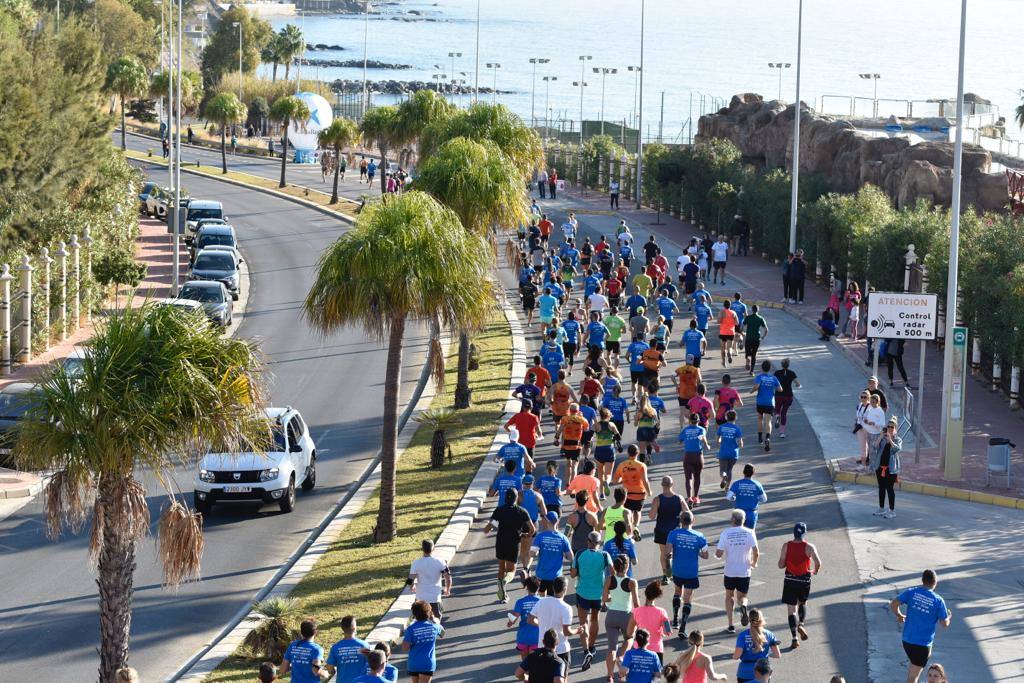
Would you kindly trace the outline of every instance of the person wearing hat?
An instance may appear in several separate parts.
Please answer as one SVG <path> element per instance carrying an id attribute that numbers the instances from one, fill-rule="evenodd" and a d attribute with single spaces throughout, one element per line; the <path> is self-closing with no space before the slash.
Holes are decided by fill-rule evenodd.
<path id="1" fill-rule="evenodd" d="M 520 504 L 527 512 L 534 525 L 534 532 L 539 519 L 546 516 L 548 511 L 542 494 L 535 489 L 535 478 L 533 474 L 526 474 L 523 478 L 522 500 Z M 521 536 L 519 557 L 521 562 L 524 579 L 529 576 L 532 559 L 530 549 L 535 533 L 527 533 Z"/>
<path id="2" fill-rule="evenodd" d="M 550 510 L 543 519 L 543 531 L 537 534 L 531 545 L 530 551 L 537 559 L 536 575 L 540 582 L 540 594 L 549 595 L 555 579 L 563 576 L 563 560 L 571 565 L 573 561 L 573 555 L 569 539 L 558 530 L 559 514 Z"/>
<path id="3" fill-rule="evenodd" d="M 519 432 L 517 428 L 512 427 L 508 429 L 509 442 L 500 447 L 495 457 L 495 461 L 503 463 L 511 460 L 516 463 L 515 474 L 520 477 L 533 472 L 535 464 L 526 447 L 519 442 Z"/>
<path id="4" fill-rule="evenodd" d="M 895 517 L 894 507 L 895 503 L 895 488 L 901 468 L 899 453 L 902 447 L 902 439 L 897 435 L 898 417 L 892 416 L 886 425 L 871 454 L 869 465 L 869 469 L 875 473 L 878 486 L 878 495 L 879 509 L 872 514 L 890 519 Z M 887 497 L 889 509 L 885 510 L 884 505 Z M 872 405 L 876 402 L 873 396 Z"/>
<path id="5" fill-rule="evenodd" d="M 793 527 L 794 539 L 783 544 L 778 562 L 778 567 L 785 570 L 785 575 L 782 596 L 782 603 L 787 605 L 788 623 L 792 638 L 791 649 L 800 647 L 800 640 L 807 640 L 808 636 L 804 624 L 806 613 L 806 604 L 809 597 L 812 576 L 820 571 L 822 564 L 814 545 L 804 540 L 807 532 L 806 523 L 798 522 Z"/>
<path id="6" fill-rule="evenodd" d="M 596 643 L 598 632 L 598 619 L 602 603 L 605 574 L 612 569 L 611 556 L 601 548 L 603 538 L 599 531 L 591 531 L 587 538 L 587 548 L 575 556 L 571 568 L 571 576 L 576 579 L 576 603 L 581 631 L 581 639 L 584 649 L 584 658 L 581 669 L 588 670 L 596 652 Z"/>
<path id="7" fill-rule="evenodd" d="M 689 325 L 689 329 L 683 332 L 681 342 L 684 348 L 689 364 L 699 368 L 701 364 L 701 360 L 705 353 L 707 345 L 705 334 L 698 327 L 698 322 L 696 318 L 691 318 Z"/>

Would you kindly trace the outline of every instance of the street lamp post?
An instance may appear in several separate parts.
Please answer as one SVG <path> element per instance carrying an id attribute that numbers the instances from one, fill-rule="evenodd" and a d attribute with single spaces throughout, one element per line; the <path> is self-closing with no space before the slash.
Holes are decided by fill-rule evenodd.
<path id="1" fill-rule="evenodd" d="M 366 0 L 364 4 L 364 52 L 362 102 L 361 108 L 364 115 L 368 105 L 368 83 L 367 76 L 368 54 L 368 14 L 370 6 L 369 0 Z"/>
<path id="2" fill-rule="evenodd" d="M 549 136 L 550 127 L 549 112 L 549 94 L 550 82 L 558 80 L 556 76 L 543 76 L 542 80 L 545 82 L 545 137 Z"/>
<path id="3" fill-rule="evenodd" d="M 601 109 L 600 107 L 601 121 L 600 130 L 602 135 L 604 135 L 605 113 L 604 109 L 605 97 L 605 86 L 606 76 L 609 74 L 617 74 L 617 68 L 598 67 L 594 67 L 593 72 L 602 74 L 601 97 Z"/>
<path id="4" fill-rule="evenodd" d="M 455 70 L 455 59 L 463 57 L 461 52 L 449 52 L 448 56 L 450 60 L 451 68 L 450 72 L 454 80 Z M 452 99 L 454 104 L 454 90 L 452 90 Z"/>
<path id="5" fill-rule="evenodd" d="M 791 205 L 789 251 L 795 254 L 796 248 L 798 208 L 799 167 L 800 161 L 800 126 L 802 113 L 800 89 L 801 78 L 802 36 L 802 12 L 803 0 L 798 0 L 798 20 L 796 74 L 796 89 L 794 111 L 793 149 L 792 154 L 793 159 L 791 193 Z M 782 72 L 780 68 L 780 83 Z"/>
<path id="6" fill-rule="evenodd" d="M 778 98 L 780 101 L 782 97 L 782 75 L 783 69 L 787 69 L 791 67 L 791 63 L 772 62 L 768 63 L 768 68 L 777 69 L 779 73 Z M 798 68 L 799 70 L 799 63 Z"/>
<path id="7" fill-rule="evenodd" d="M 640 65 L 636 68 L 639 75 L 637 116 L 636 178 L 635 191 L 636 209 L 641 209 L 642 193 L 642 156 L 643 152 L 642 133 L 643 78 L 645 23 L 645 10 L 646 0 L 641 0 L 640 47 Z"/>
<path id="8" fill-rule="evenodd" d="M 577 58 L 581 61 L 581 76 L 579 82 L 574 82 L 574 86 L 578 85 L 580 88 L 580 142 L 581 152 L 582 154 L 583 136 L 583 122 L 584 118 L 583 109 L 583 88 L 589 85 L 584 81 L 585 69 L 585 62 L 593 59 L 593 56 L 589 55 L 581 55 Z"/>
<path id="9" fill-rule="evenodd" d="M 632 119 L 635 126 L 636 120 L 637 99 L 638 93 L 638 83 L 640 72 L 640 66 L 630 65 L 626 67 L 628 72 L 634 72 L 634 94 L 632 106 Z"/>
<path id="10" fill-rule="evenodd" d="M 183 4 L 185 0 L 178 0 L 178 19 L 176 76 L 177 96 L 175 100 L 175 133 L 176 139 L 175 154 L 174 205 L 173 209 L 174 219 L 174 240 L 172 291 L 172 296 L 177 297 L 179 291 L 180 273 L 180 206 L 181 184 L 180 174 L 181 166 L 181 120 L 183 45 Z"/>
<path id="11" fill-rule="evenodd" d="M 242 42 L 243 40 L 242 27 L 240 22 L 232 22 L 232 26 L 238 29 L 239 46 L 238 50 L 239 54 L 239 89 L 238 96 L 240 103 L 242 100 L 242 83 L 243 61 L 243 47 Z"/>
<path id="12" fill-rule="evenodd" d="M 493 63 L 487 63 L 486 66 L 487 68 L 492 70 L 493 75 L 492 88 L 492 104 L 496 104 L 496 97 L 497 93 L 496 80 L 497 70 L 501 68 L 501 64 L 495 62 Z"/>
<path id="13" fill-rule="evenodd" d="M 878 100 L 877 96 L 878 80 L 882 77 L 877 73 L 862 73 L 858 76 L 862 79 L 874 81 L 873 96 L 873 117 L 878 118 Z"/>
<path id="14" fill-rule="evenodd" d="M 474 90 L 473 102 L 474 104 L 478 101 L 479 87 L 480 63 L 480 38 L 481 0 L 477 0 L 475 54 L 475 67 Z"/>
<path id="15" fill-rule="evenodd" d="M 530 57 L 529 62 L 532 66 L 531 104 L 531 127 L 536 128 L 535 106 L 536 70 L 538 64 L 546 64 L 550 62 L 550 59 L 546 58 Z"/>

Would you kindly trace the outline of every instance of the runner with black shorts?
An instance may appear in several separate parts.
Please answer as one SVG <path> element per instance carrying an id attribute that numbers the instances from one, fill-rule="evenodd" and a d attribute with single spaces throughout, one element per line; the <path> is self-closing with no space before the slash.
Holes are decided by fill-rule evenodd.
<path id="1" fill-rule="evenodd" d="M 679 639 L 686 639 L 686 623 L 691 614 L 693 591 L 699 587 L 699 559 L 709 559 L 708 543 L 704 535 L 692 529 L 694 516 L 690 510 L 683 510 L 678 519 L 678 527 L 667 535 L 666 544 L 671 554 L 671 570 L 675 591 L 673 599 L 673 612 L 672 627 L 678 627 Z M 679 620 L 680 607 L 682 607 L 682 619 Z"/>
<path id="2" fill-rule="evenodd" d="M 582 447 L 583 434 L 589 429 L 589 423 L 580 413 L 578 403 L 570 403 L 568 414 L 561 419 L 556 430 L 555 443 L 561 445 L 561 456 L 566 460 L 566 481 L 570 481 L 576 476 L 578 463 Z"/>
<path id="3" fill-rule="evenodd" d="M 681 512 L 689 509 L 683 498 L 674 491 L 674 482 L 671 476 L 664 476 L 661 481 L 662 493 L 653 498 L 649 513 L 649 518 L 655 521 L 654 542 L 659 545 L 662 570 L 662 585 L 667 585 L 671 570 L 670 560 L 671 554 L 671 548 L 667 544 L 667 539 L 670 532 L 678 526 Z"/>
<path id="4" fill-rule="evenodd" d="M 902 644 L 909 661 L 906 683 L 916 683 L 921 672 L 927 664 L 935 637 L 936 626 L 940 624 L 947 628 L 951 625 L 952 614 L 942 597 L 934 590 L 937 584 L 937 576 L 934 570 L 927 569 L 922 572 L 921 585 L 904 591 L 890 601 L 890 608 L 902 629 Z M 906 613 L 900 611 L 902 605 L 906 605 Z"/>
<path id="5" fill-rule="evenodd" d="M 793 529 L 794 539 L 783 544 L 778 563 L 778 567 L 785 570 L 785 575 L 782 596 L 782 603 L 787 605 L 788 615 L 788 622 L 792 637 L 791 648 L 796 650 L 800 645 L 800 640 L 808 640 L 808 635 L 804 625 L 806 613 L 806 604 L 809 597 L 811 585 L 811 577 L 820 571 L 821 562 L 814 545 L 804 540 L 807 530 L 806 523 L 800 522 L 795 524 Z"/>
<path id="6" fill-rule="evenodd" d="M 755 532 L 744 526 L 745 514 L 743 510 L 733 509 L 730 518 L 731 527 L 721 533 L 716 550 L 716 558 L 725 559 L 724 568 L 725 608 L 728 624 L 727 633 L 735 633 L 734 616 L 734 607 L 737 602 L 740 608 L 742 626 L 747 626 L 749 622 L 747 596 L 749 592 L 752 569 L 758 565 L 759 549 Z"/>
<path id="7" fill-rule="evenodd" d="M 534 534 L 536 529 L 530 518 L 529 513 L 522 507 L 518 505 L 518 492 L 514 489 L 508 489 L 505 494 L 504 505 L 495 508 L 484 530 L 485 534 L 496 528 L 495 554 L 498 561 L 498 578 L 497 595 L 499 602 L 507 602 L 506 584 L 514 577 L 520 549 L 520 539 L 523 534 Z"/>
<path id="8" fill-rule="evenodd" d="M 768 327 L 764 319 L 759 313 L 759 306 L 755 304 L 751 306 L 751 313 L 744 317 L 743 323 L 744 335 L 745 368 L 753 375 L 756 369 L 757 353 L 761 342 L 768 334 Z"/>
<path id="9" fill-rule="evenodd" d="M 639 448 L 634 444 L 630 444 L 627 450 L 628 459 L 620 464 L 616 470 L 613 479 L 613 484 L 621 483 L 627 494 L 625 506 L 630 516 L 630 525 L 633 530 L 633 537 L 637 542 L 641 539 L 639 529 L 639 521 L 644 502 L 651 492 L 646 465 L 638 460 Z"/>

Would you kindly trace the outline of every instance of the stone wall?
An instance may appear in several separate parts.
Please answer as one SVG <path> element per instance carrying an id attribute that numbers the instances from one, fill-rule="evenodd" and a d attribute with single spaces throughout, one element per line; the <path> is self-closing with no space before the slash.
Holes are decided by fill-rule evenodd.
<path id="1" fill-rule="evenodd" d="M 946 142 L 923 142 L 913 145 L 904 137 L 874 137 L 855 129 L 850 122 L 812 113 L 802 104 L 801 112 L 800 171 L 817 172 L 826 177 L 834 191 L 850 193 L 869 183 L 883 189 L 900 209 L 922 198 L 936 205 L 950 206 L 952 192 L 953 144 Z M 765 102 L 760 95 L 748 93 L 732 97 L 729 107 L 699 118 L 697 139 L 722 138 L 731 140 L 748 160 L 769 167 L 791 167 L 794 106 L 775 100 Z M 1002 173 L 991 173 L 991 154 L 981 147 L 965 144 L 963 154 L 962 202 L 981 211 L 1003 211 L 1009 200 L 1006 176 Z"/>

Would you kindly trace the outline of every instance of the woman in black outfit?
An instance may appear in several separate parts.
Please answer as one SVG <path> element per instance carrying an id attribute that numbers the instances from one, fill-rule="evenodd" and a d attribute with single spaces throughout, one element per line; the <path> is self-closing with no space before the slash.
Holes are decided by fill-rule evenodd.
<path id="1" fill-rule="evenodd" d="M 895 488 L 900 470 L 900 460 L 899 453 L 903 442 L 896 434 L 898 421 L 897 417 L 892 417 L 883 431 L 877 446 L 872 453 L 870 461 L 870 469 L 875 472 L 878 485 L 879 510 L 872 514 L 890 519 L 895 517 L 894 507 L 895 501 Z M 888 498 L 888 511 L 883 507 Z"/>
<path id="2" fill-rule="evenodd" d="M 894 386 L 893 381 L 893 371 L 894 363 L 899 372 L 903 381 L 908 389 L 912 389 L 909 383 L 907 373 L 904 365 L 903 358 L 906 340 L 900 339 L 898 340 L 889 340 L 887 347 L 886 361 L 887 365 L 887 370 L 890 386 Z"/>

